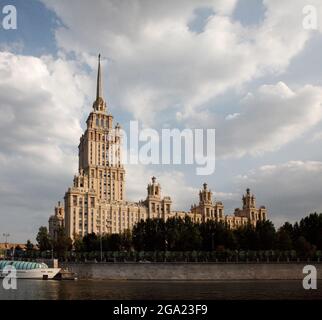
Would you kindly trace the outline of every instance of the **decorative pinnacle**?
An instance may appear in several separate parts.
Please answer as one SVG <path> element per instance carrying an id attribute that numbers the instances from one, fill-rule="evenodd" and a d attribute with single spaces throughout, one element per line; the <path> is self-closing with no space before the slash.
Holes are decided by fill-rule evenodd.
<path id="1" fill-rule="evenodd" d="M 97 83 L 97 94 L 96 99 L 102 98 L 102 90 L 101 75 L 101 71 L 100 60 L 101 56 L 99 53 L 98 58 L 98 66 Z"/>

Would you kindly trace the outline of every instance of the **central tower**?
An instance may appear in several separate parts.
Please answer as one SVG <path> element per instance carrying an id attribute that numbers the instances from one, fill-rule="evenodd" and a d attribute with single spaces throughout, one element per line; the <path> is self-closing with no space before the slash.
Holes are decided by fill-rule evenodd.
<path id="1" fill-rule="evenodd" d="M 124 202 L 125 186 L 125 171 L 121 161 L 121 140 L 120 127 L 118 124 L 113 128 L 113 116 L 107 112 L 107 108 L 106 103 L 103 97 L 102 86 L 101 63 L 99 54 L 98 59 L 98 68 L 96 90 L 96 98 L 93 104 L 92 109 L 86 121 L 86 129 L 80 140 L 79 147 L 79 165 L 78 174 L 74 176 L 73 185 L 65 194 L 65 227 L 67 235 L 72 238 L 90 233 L 102 234 L 113 232 L 118 225 L 112 223 L 114 216 L 117 217 L 118 213 L 115 214 L 111 206 L 116 203 L 121 204 Z"/>
<path id="2" fill-rule="evenodd" d="M 81 186 L 84 175 L 88 177 L 88 185 L 89 189 L 94 189 L 99 199 L 122 201 L 124 199 L 125 185 L 125 171 L 121 161 L 121 141 L 120 128 L 119 123 L 113 128 L 113 116 L 107 113 L 107 108 L 106 103 L 103 98 L 102 89 L 101 62 L 99 54 L 98 61 L 97 88 L 96 93 L 96 99 L 93 104 L 93 110 L 89 115 L 86 122 L 87 126 L 86 130 L 80 139 L 79 150 L 79 172 L 80 176 L 75 177 L 74 185 L 77 187 Z"/>

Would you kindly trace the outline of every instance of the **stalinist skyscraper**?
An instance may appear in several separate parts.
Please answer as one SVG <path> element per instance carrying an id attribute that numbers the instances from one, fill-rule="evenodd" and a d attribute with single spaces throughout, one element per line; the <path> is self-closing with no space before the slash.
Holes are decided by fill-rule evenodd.
<path id="1" fill-rule="evenodd" d="M 120 128 L 118 124 L 113 128 L 113 116 L 107 113 L 107 105 L 103 98 L 102 89 L 102 82 L 100 60 L 100 55 L 98 65 L 97 86 L 96 99 L 93 104 L 93 110 L 89 115 L 87 119 L 87 129 L 80 139 L 79 150 L 79 175 L 74 178 L 74 187 L 87 188 L 91 191 L 96 191 L 97 200 L 114 200 L 118 201 L 123 200 L 124 194 L 124 185 L 125 171 L 120 160 L 121 153 L 120 148 L 121 143 Z"/>
<path id="2" fill-rule="evenodd" d="M 93 109 L 90 113 L 86 121 L 87 127 L 84 133 L 80 139 L 79 150 L 79 173 L 74 178 L 74 182 L 73 187 L 69 188 L 65 195 L 65 228 L 69 236 L 73 238 L 77 235 L 83 236 L 88 233 L 114 233 L 122 231 L 130 227 L 129 224 L 142 218 L 145 219 L 146 211 L 144 206 L 136 203 L 129 203 L 124 201 L 125 185 L 125 171 L 121 161 L 121 146 L 120 125 L 113 126 L 113 116 L 108 112 L 106 103 L 103 97 L 102 86 L 101 64 L 99 55 L 98 64 L 96 99 L 93 104 Z"/>
<path id="3" fill-rule="evenodd" d="M 78 174 L 74 176 L 73 186 L 67 189 L 64 199 L 64 205 L 59 202 L 55 209 L 55 214 L 49 218 L 49 232 L 51 236 L 55 237 L 59 228 L 65 228 L 66 235 L 73 239 L 84 236 L 89 233 L 104 234 L 109 233 L 120 233 L 133 227 L 140 219 L 155 218 L 167 219 L 171 217 L 189 217 L 195 222 L 201 222 L 211 219 L 226 223 L 233 228 L 250 222 L 254 224 L 259 220 L 266 219 L 266 211 L 265 207 L 256 208 L 253 195 L 252 206 L 242 210 L 236 209 L 235 214 L 230 216 L 224 216 L 224 205 L 220 202 L 212 201 L 212 194 L 205 183 L 204 188 L 200 193 L 200 205 L 193 205 L 190 212 L 178 211 L 172 211 L 172 202 L 170 196 L 162 197 L 160 184 L 153 178 L 147 189 L 147 196 L 144 201 L 132 202 L 125 200 L 125 170 L 121 162 L 121 132 L 119 124 L 113 125 L 113 116 L 108 112 L 108 108 L 103 96 L 100 54 L 98 60 L 98 68 L 96 98 L 86 122 L 87 127 L 80 139 L 79 147 L 79 167 Z M 248 190 L 246 196 L 251 197 Z"/>

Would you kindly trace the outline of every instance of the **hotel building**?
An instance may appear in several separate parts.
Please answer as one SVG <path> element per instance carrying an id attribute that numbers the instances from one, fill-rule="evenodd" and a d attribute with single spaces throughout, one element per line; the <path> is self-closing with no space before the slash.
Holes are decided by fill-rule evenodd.
<path id="1" fill-rule="evenodd" d="M 106 103 L 103 98 L 100 59 L 99 55 L 96 98 L 91 111 L 86 121 L 87 127 L 80 139 L 79 148 L 79 167 L 78 174 L 74 176 L 73 185 L 66 191 L 63 205 L 59 202 L 55 209 L 55 213 L 49 219 L 49 232 L 52 238 L 56 238 L 58 228 L 64 227 L 67 235 L 73 240 L 77 235 L 82 237 L 89 233 L 103 234 L 120 233 L 133 227 L 140 219 L 155 218 L 161 218 L 166 220 L 171 217 L 182 217 L 188 216 L 195 222 L 201 222 L 209 220 L 222 221 L 232 228 L 247 224 L 249 222 L 255 225 L 257 221 L 267 219 L 267 212 L 264 206 L 256 208 L 255 196 L 248 189 L 242 199 L 243 203 L 242 209 L 235 209 L 234 215 L 225 215 L 223 202 L 214 201 L 212 192 L 205 183 L 199 193 L 199 203 L 192 205 L 189 212 L 172 210 L 172 202 L 169 196 L 162 196 L 161 187 L 154 176 L 147 187 L 147 196 L 145 201 L 131 202 L 125 200 L 126 173 L 121 161 L 121 136 L 119 124 L 113 125 L 113 116 L 108 112 Z"/>

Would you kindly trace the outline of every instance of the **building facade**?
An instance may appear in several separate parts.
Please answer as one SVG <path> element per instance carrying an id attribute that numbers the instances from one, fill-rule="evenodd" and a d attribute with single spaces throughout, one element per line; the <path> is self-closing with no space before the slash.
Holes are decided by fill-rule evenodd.
<path id="1" fill-rule="evenodd" d="M 162 197 L 161 187 L 154 176 L 147 188 L 147 196 L 145 201 L 133 202 L 125 201 L 125 179 L 126 173 L 121 161 L 121 136 L 119 124 L 113 125 L 113 116 L 107 112 L 107 106 L 102 94 L 101 68 L 99 55 L 98 66 L 96 99 L 93 104 L 93 108 L 86 121 L 87 127 L 80 139 L 79 148 L 79 167 L 78 174 L 74 176 L 73 185 L 66 191 L 64 199 L 64 207 L 59 202 L 55 209 L 55 214 L 49 218 L 49 233 L 55 239 L 59 227 L 64 227 L 67 235 L 72 239 L 78 236 L 82 237 L 89 233 L 104 234 L 119 233 L 132 228 L 138 221 L 150 218 L 161 218 L 166 220 L 171 217 L 189 217 L 195 222 L 201 222 L 209 220 L 221 221 L 233 228 L 249 223 L 255 224 L 259 220 L 265 220 L 267 215 L 265 207 L 256 208 L 255 198 L 248 189 L 243 198 L 243 209 L 235 209 L 234 215 L 224 215 L 224 206 L 222 202 L 213 201 L 213 196 L 206 183 L 199 193 L 199 204 L 191 205 L 191 211 L 173 211 L 171 207 L 172 203 L 170 196 Z"/>

